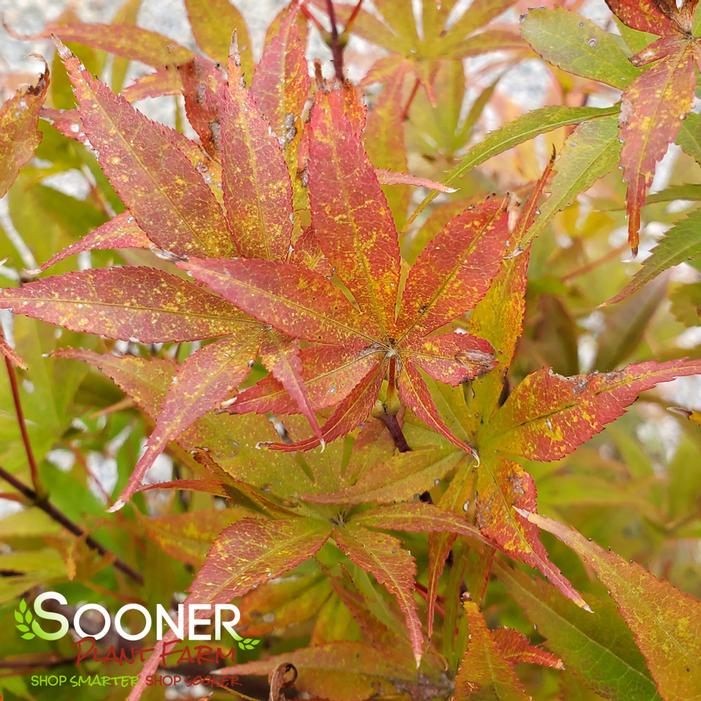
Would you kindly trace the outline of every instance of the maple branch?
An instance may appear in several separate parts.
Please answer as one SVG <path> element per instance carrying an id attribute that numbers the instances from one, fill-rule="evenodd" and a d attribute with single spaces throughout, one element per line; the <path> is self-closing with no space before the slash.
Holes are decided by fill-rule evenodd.
<path id="1" fill-rule="evenodd" d="M 328 44 L 332 54 L 332 58 L 336 77 L 340 82 L 344 82 L 343 63 L 343 43 L 339 34 L 333 0 L 326 0 L 326 5 L 330 26 L 330 34 Z"/>
<path id="2" fill-rule="evenodd" d="M 40 509 L 65 529 L 77 537 L 84 540 L 87 546 L 102 556 L 107 556 L 113 559 L 114 566 L 139 585 L 144 583 L 143 577 L 129 565 L 112 553 L 56 507 L 48 501 L 48 497 L 41 495 L 36 491 L 19 480 L 12 474 L 0 466 L 0 478 L 7 482 L 35 506 Z"/>
<path id="3" fill-rule="evenodd" d="M 9 380 L 14 407 L 24 449 L 29 467 L 32 484 L 36 493 L 39 494 L 44 494 L 41 484 L 37 465 L 27 429 L 19 391 L 16 372 L 11 360 L 7 356 L 3 356 Z M 5 338 L 1 328 L 0 328 L 0 337 Z"/>
<path id="4" fill-rule="evenodd" d="M 75 657 L 63 657 L 61 658 L 46 660 L 42 659 L 6 660 L 0 661 L 0 670 L 20 670 L 45 669 L 68 665 L 75 665 Z M 9 675 L 4 675 L 0 674 L 0 676 L 11 676 Z"/>
<path id="5" fill-rule="evenodd" d="M 409 452 L 411 449 L 407 442 L 397 418 L 397 413 L 399 409 L 399 405 L 396 393 L 396 358 L 392 357 L 389 364 L 388 383 L 387 395 L 385 400 L 382 404 L 382 412 L 379 417 L 386 427 L 392 438 L 399 452 Z"/>
<path id="6" fill-rule="evenodd" d="M 380 419 L 384 424 L 393 439 L 395 446 L 399 452 L 409 452 L 411 449 L 407 442 L 397 418 L 396 414 L 388 414 L 385 410 L 380 417 Z"/>

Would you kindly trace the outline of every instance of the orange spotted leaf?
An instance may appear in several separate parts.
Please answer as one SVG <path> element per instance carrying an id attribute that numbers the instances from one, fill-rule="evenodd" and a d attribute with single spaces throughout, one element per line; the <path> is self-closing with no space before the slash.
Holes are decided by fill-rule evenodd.
<path id="1" fill-rule="evenodd" d="M 621 162 L 627 186 L 627 201 L 629 242 L 633 253 L 637 252 L 639 238 L 640 212 L 645 200 L 647 190 L 652 181 L 657 163 L 665 154 L 670 143 L 675 139 L 684 118 L 691 108 L 696 82 L 693 52 L 684 46 L 680 51 L 658 63 L 638 77 L 624 92 L 620 118 L 620 133 L 623 143 Z"/>
<path id="2" fill-rule="evenodd" d="M 540 541 L 537 529 L 516 512 L 515 507 L 535 512 L 537 495 L 535 484 L 531 476 L 518 464 L 507 460 L 494 460 L 489 458 L 477 467 L 476 498 L 476 517 L 479 530 L 491 543 L 510 556 L 540 570 L 544 576 L 568 598 L 582 608 L 587 606 L 579 594 L 551 561 L 545 548 Z"/>
<path id="3" fill-rule="evenodd" d="M 377 363 L 377 353 L 362 351 L 334 346 L 309 346 L 299 350 L 302 378 L 311 406 L 316 410 L 336 405 L 343 400 Z M 279 381 L 271 374 L 225 403 L 225 408 L 231 413 L 246 413 L 250 412 L 280 414 L 296 413 L 299 408 Z"/>
<path id="4" fill-rule="evenodd" d="M 224 136 L 221 140 L 224 199 L 230 223 L 239 254 L 246 257 L 287 260 L 293 227 L 293 213 L 292 190 L 288 170 L 281 147 L 248 91 L 243 85 L 240 69 L 232 62 L 229 69 L 229 88 L 223 85 L 219 87 L 220 129 Z"/>
<path id="5" fill-rule="evenodd" d="M 142 229 L 157 246 L 180 255 L 230 256 L 233 252 L 233 243 L 224 214 L 214 194 L 194 165 L 177 145 L 176 132 L 152 121 L 135 109 L 122 97 L 115 95 L 103 84 L 91 76 L 68 49 L 60 44 L 59 51 L 73 84 L 83 129 L 96 152 L 102 168 Z"/>
<path id="6" fill-rule="evenodd" d="M 271 444 L 267 447 L 273 450 L 289 452 L 310 450 L 320 445 L 322 438 L 325 444 L 347 434 L 369 418 L 384 376 L 384 364 L 375 356 L 375 363 L 366 375 L 337 407 L 333 413 L 321 428 L 321 438 L 315 437 L 288 444 Z"/>
<path id="7" fill-rule="evenodd" d="M 294 246 L 289 258 L 290 262 L 300 265 L 320 274 L 330 279 L 334 272 L 325 257 L 323 252 L 319 246 L 311 226 L 303 231 L 299 238 L 295 241 Z"/>
<path id="8" fill-rule="evenodd" d="M 199 137 L 203 147 L 211 157 L 217 157 L 221 147 L 221 125 L 219 117 L 220 104 L 217 95 L 220 86 L 224 84 L 224 76 L 218 67 L 213 63 L 199 57 L 195 57 L 190 61 L 177 67 L 182 84 L 182 89 L 186 111 L 189 122 Z"/>
<path id="9" fill-rule="evenodd" d="M 80 253 L 95 250 L 126 249 L 132 248 L 137 249 L 147 249 L 152 248 L 153 244 L 136 222 L 130 212 L 125 212 L 116 216 L 104 224 L 98 227 L 78 241 L 63 249 L 49 259 L 41 266 L 40 271 L 42 272 L 64 259 Z"/>
<path id="10" fill-rule="evenodd" d="M 676 32 L 674 25 L 666 14 L 661 11 L 659 4 L 656 0 L 606 0 L 606 3 L 612 12 L 625 24 L 634 29 L 641 31 L 658 35 L 669 34 Z"/>
<path id="11" fill-rule="evenodd" d="M 227 602 L 248 592 L 259 585 L 283 574 L 315 555 L 330 535 L 330 524 L 320 520 L 298 518 L 273 520 L 256 517 L 248 517 L 236 522 L 224 530 L 214 542 L 203 565 L 190 589 L 189 599 L 197 603 Z"/>
<path id="12" fill-rule="evenodd" d="M 207 346 L 190 356 L 182 365 L 173 379 L 165 398 L 154 429 L 148 440 L 145 450 L 135 467 L 126 486 L 115 503 L 113 509 L 121 508 L 137 490 L 145 474 L 169 442 L 181 434 L 198 419 L 218 405 L 225 397 L 230 395 L 247 376 L 258 351 L 261 337 L 254 331 L 248 329 L 248 333 L 235 337 L 222 339 Z"/>
<path id="13" fill-rule="evenodd" d="M 464 601 L 463 605 L 469 626 L 469 638 L 467 650 L 461 662 L 455 681 L 455 690 L 454 701 L 465 701 L 479 692 L 481 698 L 493 698 L 505 701 L 528 701 L 529 697 L 511 665 L 504 656 L 487 625 L 477 605 L 471 601 Z"/>
<path id="14" fill-rule="evenodd" d="M 668 57 L 683 50 L 684 39 L 680 35 L 674 34 L 675 35 L 665 36 L 654 42 L 630 58 L 630 62 L 634 65 L 640 67 Z"/>
<path id="15" fill-rule="evenodd" d="M 444 228 L 426 247 L 410 270 L 403 296 L 402 306 L 397 325 L 399 330 L 405 333 L 417 326 L 423 333 L 427 333 L 443 325 L 472 308 L 486 293 L 492 280 L 500 269 L 503 254 L 509 235 L 505 202 L 492 199 L 467 210 L 450 221 Z"/>
<path id="16" fill-rule="evenodd" d="M 337 528 L 333 534 L 334 541 L 345 555 L 357 565 L 368 572 L 395 597 L 403 614 L 416 663 L 418 668 L 422 655 L 424 642 L 414 594 L 414 585 L 416 573 L 416 564 L 410 552 L 402 548 L 400 541 L 394 537 L 367 529 L 351 523 L 341 528 Z"/>
<path id="17" fill-rule="evenodd" d="M 25 39 L 44 39 L 56 36 L 65 42 L 74 42 L 109 52 L 121 57 L 138 61 L 159 69 L 166 65 L 186 62 L 192 58 L 193 54 L 190 50 L 169 37 L 131 24 L 109 24 L 73 22 L 69 23 L 49 23 L 42 32 L 36 35 L 21 37 Z"/>
<path id="18" fill-rule="evenodd" d="M 176 95 L 182 91 L 182 83 L 177 68 L 169 65 L 165 67 L 139 77 L 123 89 L 120 93 L 126 99 L 130 102 L 135 102 L 139 100 L 167 95 Z"/>
<path id="19" fill-rule="evenodd" d="M 158 269 L 139 267 L 114 267 L 106 269 L 93 269 L 40 279 L 17 288 L 0 289 L 0 307 L 77 331 L 98 334 L 117 339 L 133 339 L 144 343 L 194 340 L 223 336 L 241 329 L 241 324 L 251 324 L 237 309 L 222 299 L 187 281 Z"/>
<path id="20" fill-rule="evenodd" d="M 251 87 L 251 93 L 258 107 L 265 116 L 276 134 L 287 141 L 294 137 L 295 125 L 300 117 L 307 99 L 310 82 L 305 53 L 307 38 L 307 27 L 296 7 L 291 6 L 282 16 L 274 34 L 267 41 L 262 57 L 255 70 Z"/>
<path id="21" fill-rule="evenodd" d="M 295 341 L 287 342 L 276 334 L 270 334 L 263 342 L 261 350 L 261 360 L 263 364 L 277 381 L 283 386 L 289 396 L 296 405 L 299 411 L 308 421 L 316 437 L 323 441 L 321 430 L 303 378 L 303 369 L 300 354 L 299 344 Z"/>
<path id="22" fill-rule="evenodd" d="M 196 567 L 201 565 L 212 543 L 220 532 L 237 520 L 250 515 L 242 506 L 224 509 L 198 510 L 182 513 L 152 516 L 140 520 L 149 538 L 171 557 Z M 188 485 L 178 484 L 175 488 L 186 488 Z M 200 486 L 210 487 L 206 483 Z M 214 482 L 213 489 L 217 489 Z"/>
<path id="23" fill-rule="evenodd" d="M 383 330 L 390 332 L 394 326 L 394 311 L 399 280 L 400 258 L 397 232 L 386 200 L 362 144 L 361 125 L 349 119 L 344 91 L 338 90 L 330 93 L 320 91 L 312 111 L 308 169 L 311 212 L 318 243 L 337 274 L 346 285 L 361 308 L 368 313 L 372 313 Z"/>
<path id="24" fill-rule="evenodd" d="M 493 349 L 487 341 L 470 335 L 460 329 L 456 331 L 422 338 L 411 337 L 406 344 L 405 356 L 430 376 L 439 381 L 455 386 L 486 373 L 494 367 Z"/>
<path id="25" fill-rule="evenodd" d="M 701 667 L 698 663 L 701 652 L 701 643 L 697 632 L 701 629 L 701 604 L 666 581 L 658 579 L 638 564 L 624 559 L 611 551 L 607 551 L 567 526 L 537 514 L 527 514 L 528 519 L 537 526 L 551 533 L 574 550 L 593 571 L 606 587 L 634 635 L 662 697 L 668 701 L 683 701 L 696 698 L 701 687 Z"/>
<path id="26" fill-rule="evenodd" d="M 605 425 L 620 417 L 641 392 L 679 377 L 701 373 L 701 360 L 674 360 L 659 363 L 650 361 L 632 365 L 617 371 L 567 377 L 556 374 L 550 369 L 539 370 L 526 377 L 515 389 L 486 427 L 479 445 L 501 452 L 534 460 L 546 461 L 561 459 L 603 429 Z"/>
<path id="27" fill-rule="evenodd" d="M 261 260 L 199 260 L 194 258 L 180 265 L 197 279 L 244 311 L 294 338 L 325 343 L 350 343 L 358 347 L 363 345 L 363 339 L 368 339 L 362 317 L 356 313 L 340 289 L 335 287 L 321 275 L 292 264 Z"/>
<path id="28" fill-rule="evenodd" d="M 492 631 L 492 636 L 503 657 L 512 664 L 521 664 L 525 663 L 562 670 L 564 666 L 563 662 L 559 657 L 540 646 L 535 646 L 531 644 L 528 638 L 519 631 L 507 628 L 500 628 Z"/>
<path id="29" fill-rule="evenodd" d="M 41 140 L 41 136 L 38 130 L 38 118 L 49 84 L 48 66 L 38 79 L 36 84 L 20 90 L 0 107 L 0 171 L 0 197 L 5 195 L 14 181 L 21 167 L 29 161 Z"/>

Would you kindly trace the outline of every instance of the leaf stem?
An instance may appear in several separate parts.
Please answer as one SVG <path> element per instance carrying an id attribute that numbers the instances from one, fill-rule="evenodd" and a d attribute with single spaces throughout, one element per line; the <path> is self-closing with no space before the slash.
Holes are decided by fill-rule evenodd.
<path id="1" fill-rule="evenodd" d="M 40 509 L 65 529 L 77 537 L 84 540 L 87 546 L 102 556 L 108 556 L 112 558 L 116 569 L 122 572 L 137 584 L 143 584 L 143 577 L 134 569 L 108 550 L 56 507 L 48 501 L 47 497 L 41 495 L 36 491 L 19 480 L 12 474 L 0 466 L 0 478 L 7 482 L 31 503 Z"/>
<path id="2" fill-rule="evenodd" d="M 314 14 L 308 8 L 304 2 L 300 6 L 300 10 L 306 19 L 312 22 L 316 28 L 322 36 L 325 32 L 325 28 L 323 26 Z"/>
<path id="3" fill-rule="evenodd" d="M 418 92 L 420 85 L 420 79 L 417 78 L 415 81 L 410 94 L 402 110 L 401 117 L 401 122 L 405 121 L 408 117 L 411 106 Z"/>
<path id="4" fill-rule="evenodd" d="M 362 7 L 364 0 L 358 0 L 354 8 L 345 25 L 343 33 L 345 35 L 348 33 L 356 19 Z"/>

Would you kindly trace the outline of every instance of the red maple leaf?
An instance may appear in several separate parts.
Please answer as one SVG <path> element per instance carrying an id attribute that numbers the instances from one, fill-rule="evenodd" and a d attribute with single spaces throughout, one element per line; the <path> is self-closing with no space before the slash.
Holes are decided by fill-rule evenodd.
<path id="1" fill-rule="evenodd" d="M 639 239 L 640 211 L 653 178 L 657 162 L 662 158 L 679 131 L 682 121 L 691 108 L 696 84 L 695 65 L 701 65 L 701 42 L 692 34 L 694 13 L 698 0 L 686 0 L 679 9 L 673 0 L 606 0 L 609 7 L 623 23 L 637 30 L 654 34 L 661 37 L 630 59 L 636 67 L 656 63 L 631 83 L 623 93 L 620 121 L 620 134 L 623 145 L 621 163 L 627 187 L 628 237 L 633 254 L 637 253 Z"/>
<path id="2" fill-rule="evenodd" d="M 312 410 L 335 407 L 318 436 L 289 444 L 271 444 L 276 450 L 307 450 L 348 433 L 369 416 L 384 380 L 388 382 L 386 405 L 391 404 L 396 389 L 402 402 L 431 427 L 467 451 L 473 450 L 448 430 L 435 408 L 422 373 L 453 386 L 485 373 L 494 365 L 490 344 L 459 329 L 440 332 L 441 328 L 469 310 L 482 298 L 500 267 L 509 236 L 506 200 L 489 199 L 452 219 L 419 256 L 400 291 L 400 257 L 397 231 L 375 173 L 361 144 L 364 113 L 350 88 L 318 92 L 310 120 L 308 174 L 313 238 L 334 272 L 333 280 L 292 262 L 244 259 L 190 259 L 180 266 L 214 291 L 244 311 L 287 336 L 305 343 L 299 354 L 301 374 Z M 283 392 L 279 378 L 269 377 L 230 401 L 228 410 L 239 413 L 253 411 L 280 414 L 298 411 L 298 404 Z"/>

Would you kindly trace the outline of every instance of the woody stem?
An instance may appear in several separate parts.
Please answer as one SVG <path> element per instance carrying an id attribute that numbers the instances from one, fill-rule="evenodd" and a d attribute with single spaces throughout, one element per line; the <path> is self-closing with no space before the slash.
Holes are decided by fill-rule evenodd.
<path id="1" fill-rule="evenodd" d="M 332 55 L 336 78 L 342 82 L 344 81 L 343 62 L 343 47 L 337 25 L 335 9 L 333 4 L 333 0 L 326 0 L 326 5 L 330 28 L 330 34 L 329 45 Z"/>
<path id="2" fill-rule="evenodd" d="M 10 385 L 14 408 L 21 437 L 30 471 L 31 481 L 35 491 L 41 495 L 42 489 L 37 465 L 27 429 L 26 422 L 22 406 L 16 372 L 14 366 L 9 358 L 3 356 Z M 0 328 L 0 335 L 2 331 Z"/>
<path id="3" fill-rule="evenodd" d="M 396 389 L 396 357 L 390 358 L 388 374 L 388 386 L 386 399 L 383 405 L 383 412 L 380 418 L 385 425 L 393 440 L 397 449 L 401 452 L 406 452 L 412 450 L 407 442 L 397 418 L 396 411 L 391 410 L 395 403 Z"/>
<path id="4" fill-rule="evenodd" d="M 12 474 L 0 466 L 0 478 L 7 482 L 32 504 L 41 510 L 70 533 L 83 540 L 87 546 L 102 556 L 108 556 L 113 558 L 114 566 L 139 585 L 143 583 L 143 577 L 131 567 L 113 554 L 91 536 L 86 534 L 85 530 L 78 525 L 37 492 L 19 480 Z"/>

